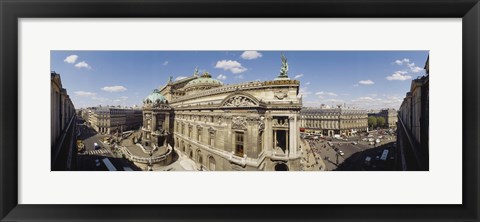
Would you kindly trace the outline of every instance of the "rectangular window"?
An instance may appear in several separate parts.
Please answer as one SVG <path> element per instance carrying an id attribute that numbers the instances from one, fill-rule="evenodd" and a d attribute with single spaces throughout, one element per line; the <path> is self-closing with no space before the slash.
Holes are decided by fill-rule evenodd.
<path id="1" fill-rule="evenodd" d="M 236 132 L 235 135 L 235 155 L 242 157 L 243 157 L 244 153 L 244 133 L 242 132 Z"/>

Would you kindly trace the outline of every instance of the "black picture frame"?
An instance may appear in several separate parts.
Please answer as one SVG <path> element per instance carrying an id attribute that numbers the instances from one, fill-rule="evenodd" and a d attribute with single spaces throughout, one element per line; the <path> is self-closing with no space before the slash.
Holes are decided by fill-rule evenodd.
<path id="1" fill-rule="evenodd" d="M 479 143 L 478 138 L 479 60 L 480 5 L 477 0 L 303 0 L 296 1 L 270 0 L 245 1 L 231 0 L 148 0 L 139 1 L 131 0 L 110 1 L 76 0 L 16 0 L 0 0 L 1 29 L 0 80 L 0 213 L 0 221 L 106 221 L 142 221 L 149 220 L 172 221 L 187 221 L 191 220 L 208 221 L 259 221 L 263 220 L 280 221 L 465 221 L 479 221 L 479 216 Z M 463 204 L 459 205 L 22 205 L 18 204 L 18 105 L 18 18 L 76 18 L 78 17 L 94 18 L 173 17 L 210 17 L 214 18 L 237 17 L 272 18 L 354 17 L 385 18 L 462 18 L 463 63 L 462 67 L 463 137 L 463 196 Z M 55 33 L 44 33 L 50 35 Z"/>

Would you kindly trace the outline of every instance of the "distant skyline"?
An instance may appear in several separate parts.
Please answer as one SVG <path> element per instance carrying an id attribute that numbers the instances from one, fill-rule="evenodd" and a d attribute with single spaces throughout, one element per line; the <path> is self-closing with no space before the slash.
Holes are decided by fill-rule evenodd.
<path id="1" fill-rule="evenodd" d="M 60 74 L 62 82 L 77 109 L 101 105 L 141 106 L 143 99 L 155 89 L 164 86 L 172 75 L 173 81 L 193 75 L 196 66 L 202 74 L 205 70 L 225 84 L 233 84 L 257 80 L 262 81 L 272 80 L 279 75 L 281 64 L 280 56 L 283 52 L 289 63 L 289 77 L 300 81 L 300 93 L 303 98 L 303 105 L 309 107 L 318 107 L 322 104 L 332 106 L 346 103 L 347 107 L 356 107 L 364 109 L 394 108 L 398 109 L 410 86 L 412 80 L 425 74 L 423 67 L 428 56 L 428 51 L 51 51 L 51 70 Z"/>

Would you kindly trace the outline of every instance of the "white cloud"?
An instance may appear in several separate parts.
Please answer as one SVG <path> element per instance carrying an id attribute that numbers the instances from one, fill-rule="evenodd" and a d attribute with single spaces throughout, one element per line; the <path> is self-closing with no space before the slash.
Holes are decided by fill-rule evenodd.
<path id="1" fill-rule="evenodd" d="M 122 96 L 118 99 L 125 100 L 129 99 L 128 98 L 127 96 Z"/>
<path id="2" fill-rule="evenodd" d="M 370 95 L 359 97 L 355 99 L 352 99 L 348 104 L 351 106 L 358 107 L 366 109 L 372 109 L 393 108 L 398 109 L 400 105 L 403 100 L 403 98 L 401 98 L 397 95 L 385 95 L 385 94 L 380 97 L 379 98 L 377 94 L 370 94 Z"/>
<path id="3" fill-rule="evenodd" d="M 243 79 L 244 78 L 243 75 L 238 75 L 233 78 L 237 79 Z"/>
<path id="4" fill-rule="evenodd" d="M 298 97 L 302 97 L 305 98 L 309 96 L 309 95 L 313 93 L 309 91 L 308 88 L 309 87 L 301 87 L 299 91 Z"/>
<path id="5" fill-rule="evenodd" d="M 375 83 L 371 80 L 362 80 L 357 83 L 365 85 L 371 85 Z"/>
<path id="6" fill-rule="evenodd" d="M 397 71 L 391 75 L 386 77 L 386 79 L 391 81 L 395 80 L 402 81 L 406 80 L 411 79 L 411 76 L 407 75 L 409 73 L 405 71 Z"/>
<path id="7" fill-rule="evenodd" d="M 248 69 L 244 67 L 239 62 L 231 60 L 223 60 L 221 61 L 217 61 L 215 68 L 220 68 L 224 70 L 227 70 L 235 74 L 241 73 L 246 71 Z"/>
<path id="8" fill-rule="evenodd" d="M 413 73 L 417 73 L 423 71 L 424 69 L 420 67 L 416 66 L 411 66 L 410 69 Z"/>
<path id="9" fill-rule="evenodd" d="M 403 59 L 394 61 L 396 62 L 393 62 L 398 65 L 401 65 L 406 64 L 410 62 L 410 59 L 406 58 Z"/>
<path id="10" fill-rule="evenodd" d="M 352 102 L 372 102 L 377 100 L 371 97 L 363 96 L 365 97 L 360 97 L 356 99 L 352 100 Z"/>
<path id="11" fill-rule="evenodd" d="M 227 78 L 227 76 L 222 74 L 219 74 L 217 77 L 217 79 L 222 80 L 226 80 Z"/>
<path id="12" fill-rule="evenodd" d="M 92 97 L 91 99 L 102 102 L 107 102 L 112 101 L 110 99 L 103 97 L 94 97 L 96 96 Z"/>
<path id="13" fill-rule="evenodd" d="M 179 76 L 175 78 L 175 81 L 181 80 L 187 78 L 186 76 Z"/>
<path id="14" fill-rule="evenodd" d="M 248 60 L 252 60 L 254 59 L 261 58 L 263 55 L 260 53 L 256 51 L 246 51 L 242 53 L 241 58 Z"/>
<path id="15" fill-rule="evenodd" d="M 168 61 L 164 61 L 166 62 L 162 62 L 164 63 L 161 65 L 166 66 L 170 63 Z"/>
<path id="16" fill-rule="evenodd" d="M 296 79 L 300 78 L 304 76 L 304 74 L 299 74 L 294 77 Z"/>
<path id="17" fill-rule="evenodd" d="M 324 96 L 336 96 L 338 95 L 332 92 L 325 92 L 321 91 L 314 94 L 321 97 Z"/>
<path id="18" fill-rule="evenodd" d="M 76 55 L 71 55 L 67 57 L 64 59 L 64 62 L 72 64 L 75 63 L 78 58 L 78 56 Z"/>
<path id="19" fill-rule="evenodd" d="M 75 91 L 74 94 L 78 96 L 92 96 L 96 95 L 96 93 L 83 91 Z"/>
<path id="20" fill-rule="evenodd" d="M 82 68 L 91 69 L 91 66 L 84 61 L 78 63 L 74 66 L 78 68 Z"/>
<path id="21" fill-rule="evenodd" d="M 312 83 L 310 82 L 306 82 L 305 85 L 310 85 Z"/>
<path id="22" fill-rule="evenodd" d="M 405 58 L 401 60 L 396 60 L 394 63 L 398 65 L 406 65 L 411 72 L 416 73 L 423 71 L 423 68 L 416 66 L 415 63 L 409 61 L 411 60 L 407 58 Z"/>
<path id="23" fill-rule="evenodd" d="M 106 86 L 102 88 L 103 91 L 112 92 L 122 92 L 127 90 L 127 88 L 123 86 Z"/>
<path id="24" fill-rule="evenodd" d="M 342 103 L 346 102 L 345 101 L 341 99 L 329 99 L 326 101 L 337 104 Z"/>

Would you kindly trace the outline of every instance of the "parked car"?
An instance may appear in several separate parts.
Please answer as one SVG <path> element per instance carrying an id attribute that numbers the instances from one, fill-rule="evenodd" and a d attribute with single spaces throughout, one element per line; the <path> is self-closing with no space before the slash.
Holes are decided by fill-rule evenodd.
<path id="1" fill-rule="evenodd" d="M 100 166 L 100 162 L 99 159 L 96 159 L 95 162 L 96 167 L 99 167 Z"/>
<path id="2" fill-rule="evenodd" d="M 94 143 L 94 147 L 95 151 L 96 149 L 100 149 L 101 147 L 96 143 Z"/>

